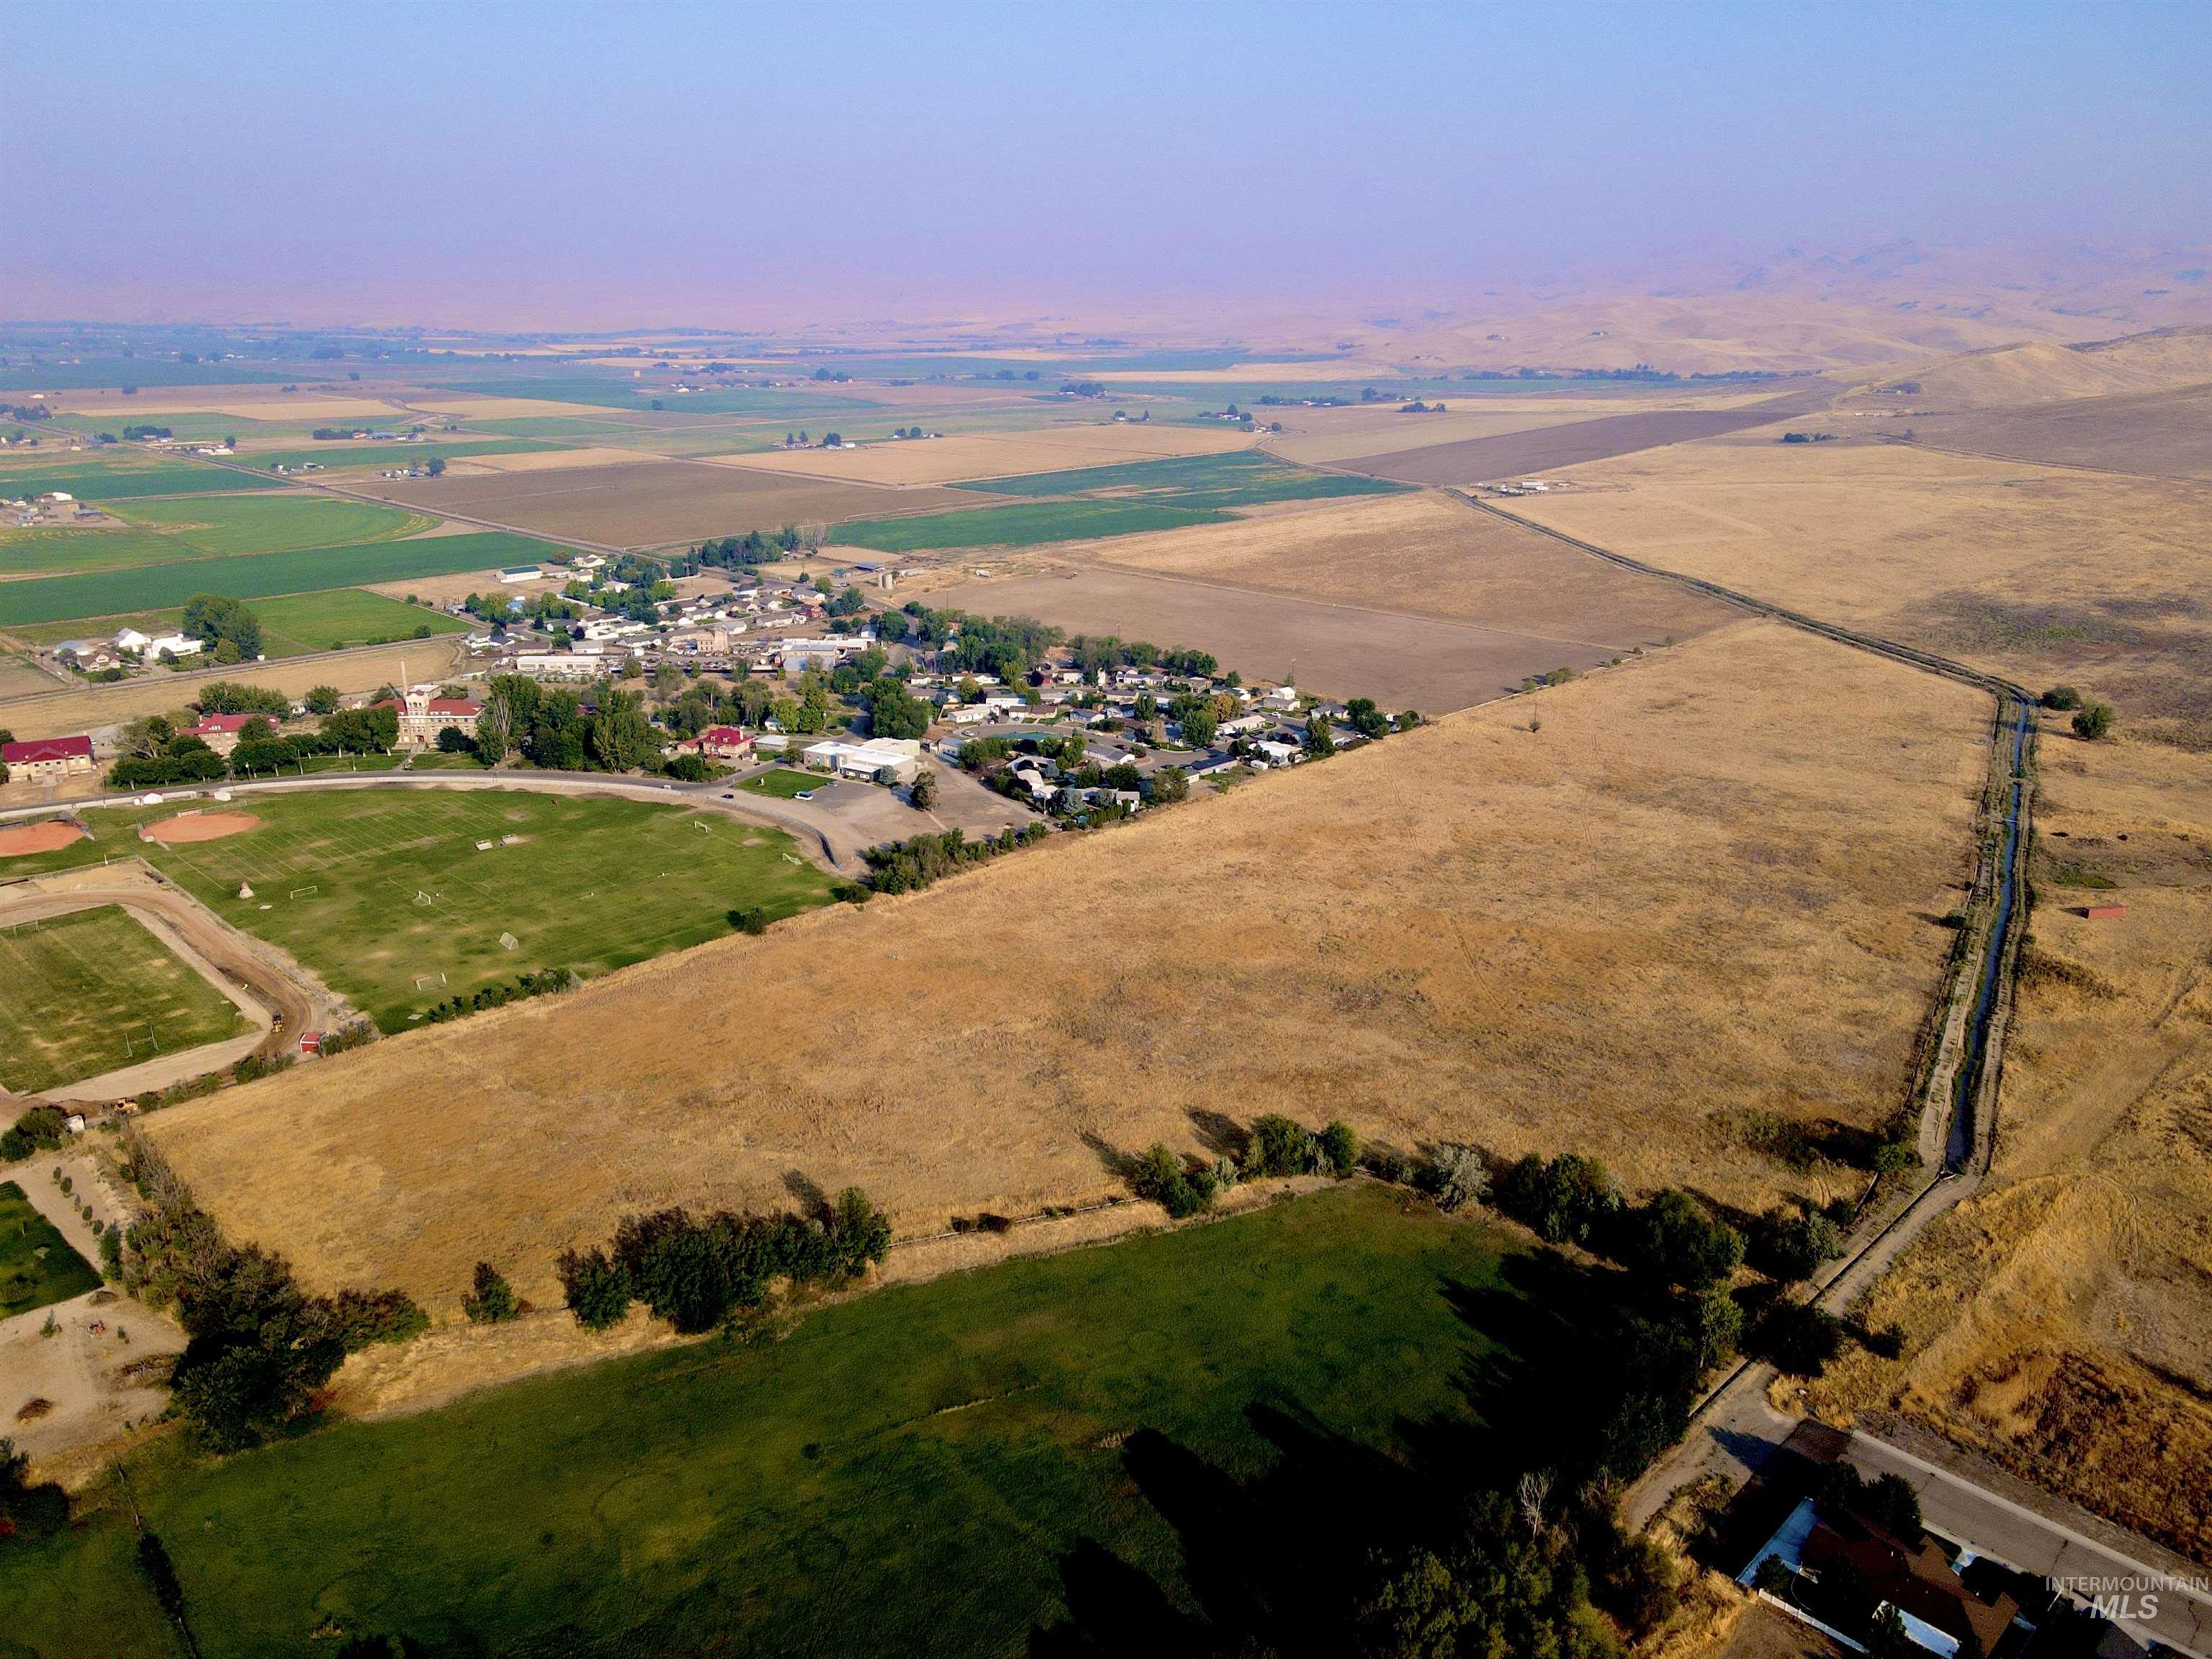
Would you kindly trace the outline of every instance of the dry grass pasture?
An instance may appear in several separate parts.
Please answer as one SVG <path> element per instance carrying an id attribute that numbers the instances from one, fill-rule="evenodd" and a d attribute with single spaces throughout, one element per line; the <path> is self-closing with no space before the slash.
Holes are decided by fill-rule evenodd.
<path id="1" fill-rule="evenodd" d="M 374 480 L 356 485 L 368 494 L 435 513 L 452 513 L 557 538 L 572 538 L 608 545 L 643 546 L 762 530 L 772 532 L 784 525 L 975 506 L 972 495 L 924 487 L 895 492 L 874 485 L 780 477 L 752 470 L 628 456 L 623 465 L 558 468 L 500 476 L 410 480 Z"/>
<path id="2" fill-rule="evenodd" d="M 884 485 L 914 485 L 1009 477 L 1159 459 L 1210 454 L 1250 447 L 1251 438 L 1239 431 L 1127 422 L 1103 426 L 1057 427 L 1000 434 L 972 434 L 920 440 L 885 440 L 845 450 L 779 450 L 707 458 L 724 465 L 759 471 Z"/>
<path id="3" fill-rule="evenodd" d="M 623 1212 L 669 1203 L 784 1205 L 790 1176 L 867 1187 L 908 1236 L 982 1210 L 1016 1214 L 1121 1193 L 1115 1158 L 1158 1139 L 1195 1151 L 1213 1114 L 1342 1117 L 1397 1146 L 1465 1137 L 1506 1152 L 1577 1149 L 1601 1156 L 1631 1185 L 1679 1180 L 1741 1204 L 1806 1182 L 1746 1146 L 1740 1114 L 1870 1127 L 1897 1111 L 1950 935 L 1933 920 L 1958 902 L 1986 759 L 1988 700 L 1960 687 L 1765 623 L 1741 623 L 1648 662 L 1433 726 L 1089 838 L 1054 842 L 915 895 L 833 908 L 604 977 L 574 993 L 424 1030 L 149 1118 L 149 1129 L 231 1233 L 283 1249 L 312 1284 L 398 1284 L 450 1316 L 478 1258 L 499 1261 L 522 1294 L 551 1304 L 557 1252 L 606 1236 Z"/>
<path id="4" fill-rule="evenodd" d="M 2212 380 L 2212 326 L 2178 327 L 2070 345 L 2044 342 L 2011 344 L 1917 363 L 1879 375 L 1854 401 L 1867 402 L 1871 395 L 1913 408 L 1942 411 L 2008 408 L 2172 390 Z M 1917 389 L 1906 393 L 1893 390 L 1906 384 Z"/>
<path id="5" fill-rule="evenodd" d="M 1569 474 L 1577 489 L 1510 502 L 1513 512 L 1609 549 L 1995 669 L 2038 689 L 2063 681 L 2114 702 L 2130 728 L 2212 749 L 2212 484 L 2111 477 L 1881 443 L 1785 445 L 1752 434 L 1594 462 Z"/>
<path id="6" fill-rule="evenodd" d="M 1691 637 L 1738 613 L 1663 580 L 1627 572 L 1443 493 L 1422 493 L 1331 501 L 1235 523 L 1122 538 L 1058 552 L 1113 568 L 1468 623 L 1613 654 L 1636 646 Z"/>
<path id="7" fill-rule="evenodd" d="M 1905 1328 L 1905 1357 L 1891 1363 L 1859 1351 L 1819 1386 L 1815 1402 L 1832 1413 L 1888 1406 L 2203 1562 L 2212 1554 L 2212 769 L 2203 757 L 2142 742 L 2090 745 L 2048 732 L 2043 739 L 2031 933 L 2002 1078 L 1994 1168 L 1987 1188 L 1941 1220 L 1876 1290 L 1869 1315 Z M 2124 902 L 2122 920 L 2090 921 L 2077 912 L 2092 900 Z"/>

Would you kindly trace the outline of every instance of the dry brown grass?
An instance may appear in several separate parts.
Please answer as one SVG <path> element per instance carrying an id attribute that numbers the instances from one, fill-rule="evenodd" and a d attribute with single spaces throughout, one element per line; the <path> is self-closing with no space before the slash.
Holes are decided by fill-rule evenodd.
<path id="1" fill-rule="evenodd" d="M 2161 391 L 2212 380 L 2212 328 L 2199 326 L 2165 330 L 2075 346 L 2042 342 L 2010 345 L 1911 364 L 1878 376 L 1859 398 L 1933 410 L 2002 409 Z M 1909 393 L 1876 392 L 1875 389 L 1908 383 L 1919 388 Z"/>
<path id="2" fill-rule="evenodd" d="M 894 492 L 880 486 L 781 477 L 756 471 L 630 456 L 627 465 L 556 469 L 506 476 L 362 482 L 354 486 L 364 493 L 437 513 L 452 513 L 556 537 L 569 537 L 608 545 L 640 546 L 762 530 L 772 532 L 784 525 L 975 506 L 973 494 L 923 487 Z"/>
<path id="3" fill-rule="evenodd" d="M 1593 462 L 1568 474 L 1585 489 L 1511 502 L 1514 511 L 1610 549 L 1988 666 L 2037 688 L 2064 681 L 2113 701 L 2132 727 L 2212 748 L 2212 485 L 2109 477 L 1867 442 L 1790 446 L 1750 435 Z"/>
<path id="4" fill-rule="evenodd" d="M 1393 496 L 1356 497 L 1262 519 L 1083 544 L 1070 554 L 1103 564 L 1382 610 L 1423 615 L 1617 649 L 1700 633 L 1737 613 L 1664 581 L 1624 571 L 1443 494 L 1425 493 Z"/>
<path id="5" fill-rule="evenodd" d="M 1819 1386 L 1815 1401 L 1832 1413 L 1887 1405 L 2202 1561 L 2212 1555 L 2212 769 L 2201 758 L 2143 744 L 2091 744 L 2045 737 L 2032 948 L 2005 1060 L 1990 1184 L 1938 1224 L 1875 1291 L 1869 1316 L 1904 1326 L 1906 1354 L 1895 1363 L 1858 1352 Z M 2073 912 L 2092 899 L 2124 902 L 2124 919 L 2092 923 Z M 2116 882 L 2118 890 L 2065 885 L 2087 876 Z"/>
<path id="6" fill-rule="evenodd" d="M 345 693 L 372 690 L 405 676 L 417 680 L 441 677 L 459 660 L 461 635 L 447 636 L 296 659 L 237 665 L 182 675 L 155 676 L 41 696 L 0 702 L 0 724 L 22 738 L 85 732 L 145 715 L 175 714 L 189 702 L 199 687 L 214 679 L 267 686 L 296 697 L 316 685 L 329 684 Z M 416 592 L 419 585 L 399 585 Z"/>
<path id="7" fill-rule="evenodd" d="M 639 459 L 633 451 L 603 447 L 527 451 L 456 458 L 447 464 L 447 476 L 485 476 L 632 465 Z"/>
<path id="8" fill-rule="evenodd" d="M 1158 1139 L 1196 1148 L 1202 1115 L 1283 1109 L 1316 1122 L 1339 1115 L 1401 1147 L 1441 1137 L 1600 1155 L 1632 1184 L 1687 1181 L 1730 1202 L 1765 1202 L 1791 1178 L 1745 1148 L 1731 1125 L 1743 1110 L 1868 1126 L 1896 1111 L 1949 936 L 1931 920 L 1956 904 L 1984 761 L 1986 698 L 1768 624 L 1744 623 L 1639 666 L 1481 711 L 1094 837 L 1054 842 L 916 895 L 830 910 L 608 976 L 571 994 L 414 1033 L 155 1118 L 150 1131 L 231 1231 L 283 1248 L 313 1284 L 394 1283 L 449 1310 L 478 1258 L 501 1261 L 523 1294 L 550 1305 L 556 1253 L 607 1234 L 622 1212 L 666 1203 L 781 1205 L 789 1173 L 868 1188 L 911 1235 L 983 1210 L 1016 1216 L 1120 1191 L 1114 1157 Z"/>

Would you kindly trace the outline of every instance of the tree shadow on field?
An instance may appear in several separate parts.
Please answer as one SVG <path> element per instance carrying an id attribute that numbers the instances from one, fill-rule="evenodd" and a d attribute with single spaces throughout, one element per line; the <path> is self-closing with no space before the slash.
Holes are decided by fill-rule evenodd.
<path id="1" fill-rule="evenodd" d="M 797 1169 L 787 1169 L 781 1175 L 782 1182 L 787 1192 L 799 1206 L 802 1215 L 811 1218 L 823 1218 L 830 1214 L 830 1206 L 827 1196 L 818 1183 Z"/>
<path id="2" fill-rule="evenodd" d="M 1108 1173 L 1120 1179 L 1127 1180 L 1136 1164 L 1135 1156 L 1118 1148 L 1092 1131 L 1080 1131 L 1079 1138 L 1085 1146 L 1097 1156 Z"/>
<path id="3" fill-rule="evenodd" d="M 1248 1147 L 1250 1135 L 1246 1128 L 1224 1114 L 1206 1109 L 1191 1109 L 1188 1115 L 1202 1145 L 1215 1156 L 1242 1159 Z"/>
<path id="4" fill-rule="evenodd" d="M 1451 1380 L 1464 1408 L 1394 1424 L 1388 1451 L 1334 1432 L 1294 1403 L 1251 1402 L 1244 1420 L 1269 1454 L 1262 1471 L 1243 1480 L 1152 1430 L 1134 1433 L 1123 1447 L 1122 1467 L 1145 1501 L 1176 1535 L 1180 1570 L 1165 1583 L 1089 1538 L 1058 1560 L 1065 1616 L 1030 1631 L 1030 1659 L 1200 1659 L 1265 1652 L 1288 1659 L 1334 1659 L 1358 1650 L 1357 1611 L 1393 1559 L 1449 1531 L 1474 1494 L 1510 1488 L 1527 1469 L 1550 1472 L 1554 1492 L 1573 1492 L 1598 1465 L 1619 1375 L 1606 1364 L 1607 1316 L 1626 1276 L 1582 1267 L 1548 1253 L 1506 1259 L 1502 1285 L 1443 1280 L 1437 1287 L 1473 1339 Z"/>

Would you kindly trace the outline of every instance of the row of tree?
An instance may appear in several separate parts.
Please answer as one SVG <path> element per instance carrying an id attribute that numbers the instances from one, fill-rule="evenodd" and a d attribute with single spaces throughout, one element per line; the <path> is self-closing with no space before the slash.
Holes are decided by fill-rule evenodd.
<path id="1" fill-rule="evenodd" d="M 884 1259 L 890 1240 L 890 1225 L 859 1188 L 848 1188 L 805 1217 L 786 1212 L 773 1218 L 723 1211 L 701 1218 L 678 1207 L 627 1218 L 619 1224 L 611 1246 L 564 1253 L 556 1265 L 569 1309 L 586 1328 L 605 1329 L 623 1321 L 635 1301 L 684 1334 L 707 1332 L 760 1308 L 775 1280 L 787 1279 L 795 1287 L 845 1283 Z"/>

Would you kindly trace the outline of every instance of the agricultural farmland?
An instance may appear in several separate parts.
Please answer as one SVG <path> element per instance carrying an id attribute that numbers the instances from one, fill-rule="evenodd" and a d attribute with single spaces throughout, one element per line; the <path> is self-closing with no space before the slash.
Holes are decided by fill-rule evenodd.
<path id="1" fill-rule="evenodd" d="M 233 1036 L 241 1024 L 236 1007 L 120 907 L 106 906 L 0 928 L 0 980 L 9 989 L 0 1002 L 0 1085 L 18 1094 L 40 1092 L 163 1054 L 176 1054 Z"/>
<path id="2" fill-rule="evenodd" d="M 468 632 L 469 623 L 425 606 L 410 605 L 387 595 L 349 587 L 252 599 L 250 607 L 262 625 L 263 654 L 272 661 L 299 655 L 399 641 L 458 635 Z M 109 634 L 128 625 L 150 635 L 180 627 L 183 610 L 177 607 L 99 617 L 98 630 Z M 87 631 L 83 618 L 70 622 L 20 626 L 9 630 L 17 639 L 49 647 Z"/>
<path id="3" fill-rule="evenodd" d="M 198 560 L 161 567 L 30 579 L 0 583 L 0 627 L 120 615 L 178 605 L 197 592 L 217 592 L 247 600 L 495 568 L 502 564 L 540 562 L 556 550 L 549 544 L 508 532 L 473 532 Z"/>
<path id="4" fill-rule="evenodd" d="M 335 548 L 405 538 L 433 527 L 435 521 L 428 516 L 356 501 L 294 490 L 263 495 L 233 495 L 215 498 L 140 501 L 120 509 L 118 515 L 141 527 L 160 532 L 179 548 L 180 556 L 228 556 L 315 548 Z"/>
<path id="5" fill-rule="evenodd" d="M 612 545 L 641 546 L 757 530 L 772 532 L 787 524 L 831 521 L 892 511 L 919 511 L 963 503 L 965 496 L 927 487 L 896 492 L 866 484 L 785 477 L 735 467 L 641 457 L 629 465 L 544 470 L 517 474 L 403 481 L 365 480 L 358 487 L 383 499 L 434 513 L 447 513 L 518 526 L 524 531 Z"/>

